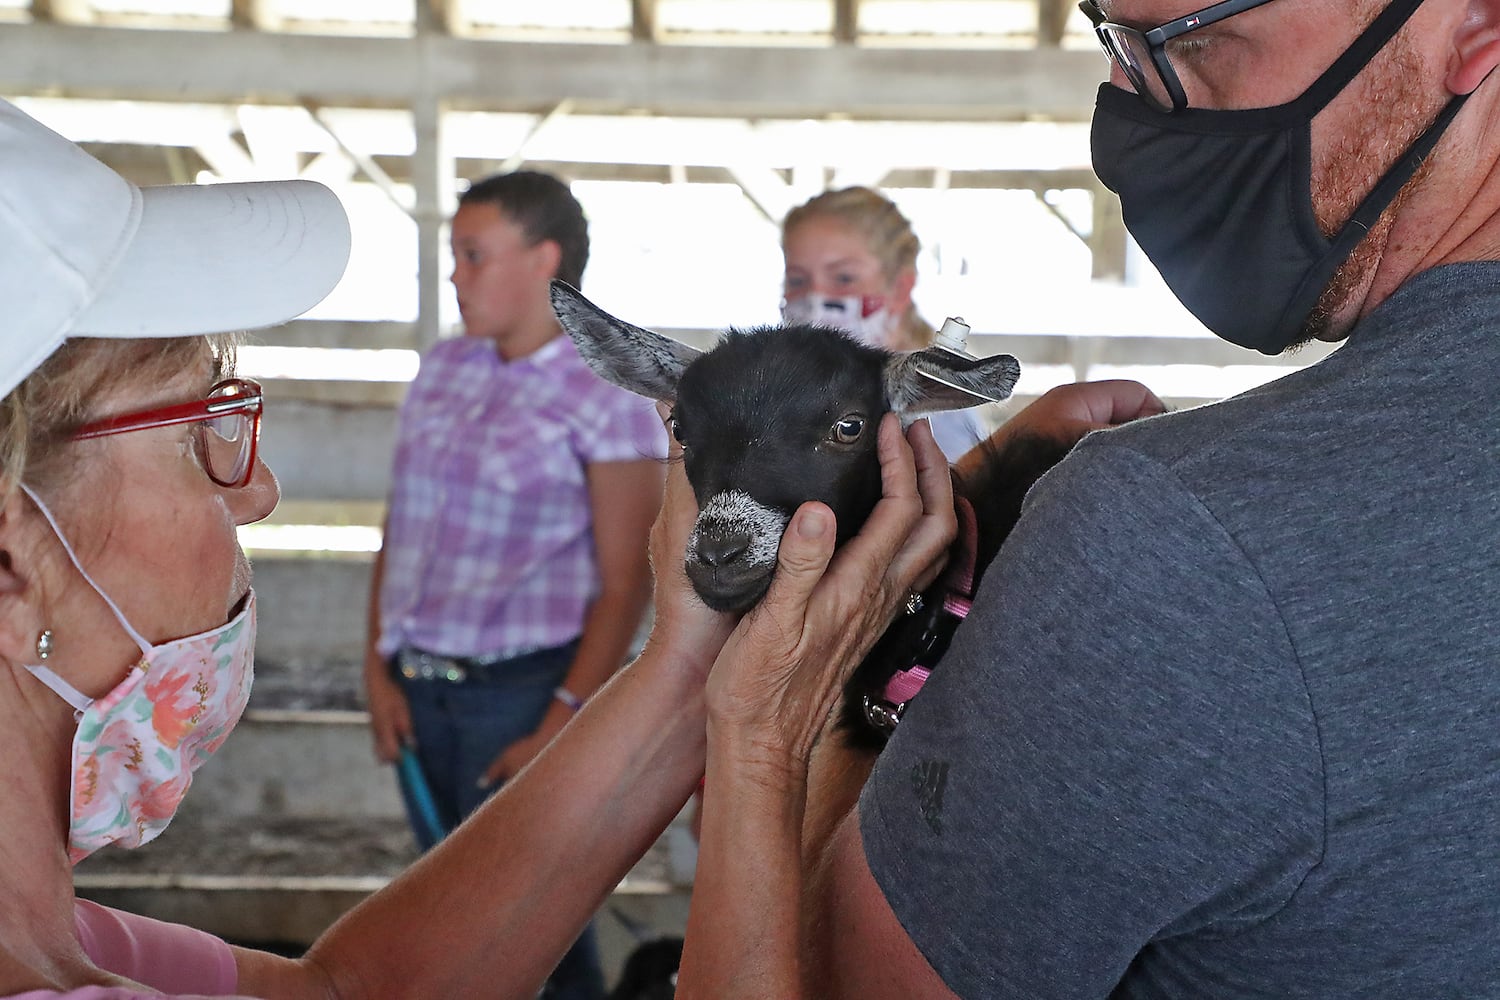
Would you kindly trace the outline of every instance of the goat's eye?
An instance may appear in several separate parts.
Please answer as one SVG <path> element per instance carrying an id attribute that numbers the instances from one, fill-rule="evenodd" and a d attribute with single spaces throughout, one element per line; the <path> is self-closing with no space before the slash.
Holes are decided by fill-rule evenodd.
<path id="1" fill-rule="evenodd" d="M 863 417 L 851 416 L 840 420 L 833 426 L 830 436 L 833 441 L 842 444 L 850 444 L 858 440 L 864 429 L 865 421 Z"/>
<path id="2" fill-rule="evenodd" d="M 677 443 L 686 445 L 683 427 L 681 420 L 674 414 L 669 414 L 665 422 L 670 433 Z"/>

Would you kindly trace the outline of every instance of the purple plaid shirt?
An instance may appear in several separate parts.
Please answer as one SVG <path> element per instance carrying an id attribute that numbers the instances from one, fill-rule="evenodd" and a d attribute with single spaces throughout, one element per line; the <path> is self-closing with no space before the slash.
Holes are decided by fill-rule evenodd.
<path id="1" fill-rule="evenodd" d="M 451 656 L 511 656 L 564 643 L 579 635 L 587 607 L 600 591 L 585 467 L 591 464 L 665 457 L 667 437 L 651 402 L 603 382 L 586 367 L 568 337 L 560 335 L 526 358 L 504 363 L 488 339 L 462 337 L 440 342 L 425 355 L 401 410 L 384 552 L 379 651 L 388 657 L 404 644 Z"/>

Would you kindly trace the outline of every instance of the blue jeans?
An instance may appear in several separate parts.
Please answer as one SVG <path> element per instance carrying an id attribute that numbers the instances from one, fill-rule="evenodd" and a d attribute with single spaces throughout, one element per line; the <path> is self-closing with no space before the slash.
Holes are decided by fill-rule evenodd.
<path id="1" fill-rule="evenodd" d="M 416 740 L 416 755 L 445 832 L 452 830 L 496 789 L 479 789 L 478 780 L 505 747 L 533 733 L 552 702 L 553 690 L 562 683 L 578 647 L 576 641 L 507 660 L 493 668 L 491 676 L 453 681 L 442 678 L 408 678 L 392 670 L 408 701 Z M 601 1000 L 604 996 L 603 974 L 592 922 L 558 965 L 540 995 L 551 1000 Z M 425 851 L 435 843 L 418 820 L 409 788 L 403 782 L 401 790 L 420 848 Z"/>

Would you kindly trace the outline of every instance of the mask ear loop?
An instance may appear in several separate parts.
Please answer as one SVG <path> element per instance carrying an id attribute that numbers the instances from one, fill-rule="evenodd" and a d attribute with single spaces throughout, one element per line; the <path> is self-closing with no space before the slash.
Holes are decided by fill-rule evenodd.
<path id="1" fill-rule="evenodd" d="M 150 652 L 151 644 L 133 627 L 115 602 L 110 598 L 81 564 L 73 548 L 62 531 L 53 514 L 47 506 L 27 484 L 21 483 L 19 487 L 33 502 L 46 520 L 61 544 L 69 560 L 85 581 L 106 604 L 129 637 L 137 644 L 143 655 Z M 61 682 L 60 677 L 48 668 L 39 666 L 32 670 L 41 680 L 53 687 L 39 671 L 44 671 Z M 78 707 L 74 699 L 63 695 L 73 706 Z"/>
<path id="2" fill-rule="evenodd" d="M 73 708 L 75 722 L 81 721 L 84 711 L 93 704 L 94 700 L 84 695 L 48 667 L 41 665 L 24 665 L 26 670 L 44 684 Z"/>

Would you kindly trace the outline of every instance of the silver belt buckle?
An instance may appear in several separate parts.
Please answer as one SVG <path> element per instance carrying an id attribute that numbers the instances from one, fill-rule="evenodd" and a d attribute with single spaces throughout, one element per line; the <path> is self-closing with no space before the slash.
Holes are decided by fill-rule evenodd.
<path id="1" fill-rule="evenodd" d="M 441 680 L 457 683 L 466 679 L 467 671 L 459 662 L 452 658 L 439 656 L 422 651 L 410 651 L 403 648 L 398 655 L 400 673 L 408 679 Z"/>

